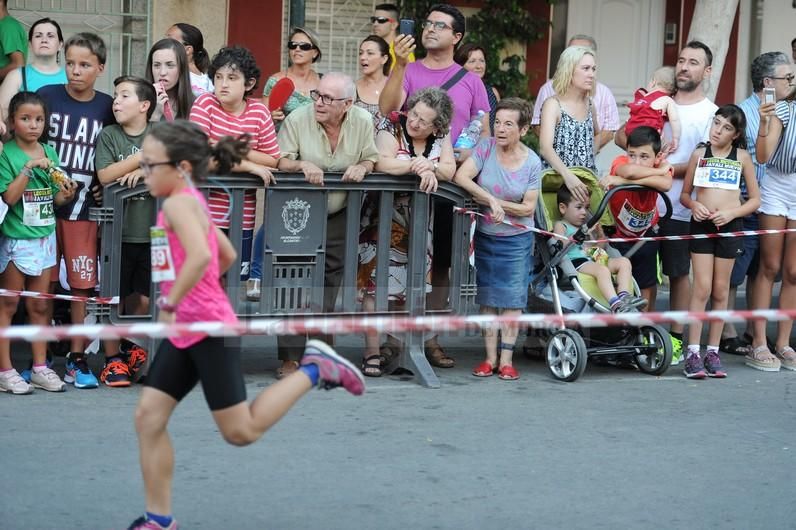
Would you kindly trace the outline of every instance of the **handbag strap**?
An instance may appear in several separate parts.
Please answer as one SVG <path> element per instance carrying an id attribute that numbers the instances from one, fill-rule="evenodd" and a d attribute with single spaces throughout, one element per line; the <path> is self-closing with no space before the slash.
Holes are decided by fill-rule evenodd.
<path id="1" fill-rule="evenodd" d="M 467 72 L 462 66 L 455 74 L 440 87 L 441 89 L 446 91 L 453 87 L 457 83 L 458 83 Z"/>

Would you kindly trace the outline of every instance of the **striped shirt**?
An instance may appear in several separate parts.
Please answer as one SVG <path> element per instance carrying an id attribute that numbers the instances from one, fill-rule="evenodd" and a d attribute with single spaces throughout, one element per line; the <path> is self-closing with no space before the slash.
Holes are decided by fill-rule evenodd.
<path id="1" fill-rule="evenodd" d="M 776 104 L 775 113 L 782 123 L 783 128 L 777 148 L 768 161 L 768 166 L 776 169 L 783 173 L 788 174 L 796 173 L 796 123 L 792 124 L 791 123 L 796 115 L 796 102 L 781 101 Z"/>
<path id="2" fill-rule="evenodd" d="M 758 163 L 756 156 L 756 140 L 760 124 L 759 109 L 761 101 L 756 93 L 752 93 L 748 98 L 738 104 L 745 114 L 746 120 L 746 127 L 745 131 L 747 146 L 747 150 L 752 159 L 755 169 L 755 176 L 758 184 L 761 184 L 766 174 L 766 163 Z M 744 198 L 748 197 L 745 181 L 741 180 L 741 193 Z"/>
<path id="3" fill-rule="evenodd" d="M 244 133 L 251 135 L 249 147 L 278 159 L 280 153 L 273 121 L 267 108 L 259 99 L 247 99 L 245 111 L 236 116 L 225 111 L 216 96 L 211 93 L 204 93 L 196 99 L 190 112 L 190 121 L 195 122 L 208 136 L 213 141 L 217 141 L 226 136 L 236 137 Z M 229 228 L 230 197 L 226 192 L 214 190 L 209 194 L 208 201 L 211 217 L 215 224 L 224 230 Z M 256 197 L 256 190 L 247 190 L 244 195 L 243 216 L 243 230 L 253 230 L 255 225 Z"/>

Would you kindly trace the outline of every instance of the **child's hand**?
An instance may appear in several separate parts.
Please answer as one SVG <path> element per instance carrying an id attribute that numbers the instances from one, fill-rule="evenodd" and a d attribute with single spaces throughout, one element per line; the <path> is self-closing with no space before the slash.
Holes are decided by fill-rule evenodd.
<path id="1" fill-rule="evenodd" d="M 90 190 L 97 205 L 97 206 L 101 206 L 103 202 L 103 194 L 104 188 L 98 184 L 93 186 Z"/>
<path id="2" fill-rule="evenodd" d="M 716 227 L 720 227 L 725 225 L 732 221 L 736 217 L 727 211 L 719 210 L 710 215 L 709 219 L 713 222 Z"/>
<path id="3" fill-rule="evenodd" d="M 36 168 L 49 169 L 51 165 L 51 162 L 48 158 L 44 157 L 39 159 L 32 159 L 27 162 L 25 166 L 31 169 Z"/>
<path id="4" fill-rule="evenodd" d="M 75 194 L 78 187 L 78 184 L 74 180 L 68 179 L 58 184 L 60 190 L 61 200 L 65 203 L 71 201 Z"/>
<path id="5" fill-rule="evenodd" d="M 672 139 L 669 145 L 669 152 L 673 152 L 677 151 L 679 144 L 679 139 L 677 138 L 672 138 Z"/>
<path id="6" fill-rule="evenodd" d="M 117 182 L 121 185 L 125 186 L 125 185 L 129 188 L 135 188 L 140 181 L 145 178 L 144 172 L 140 168 L 126 174 L 118 179 Z"/>
<path id="7" fill-rule="evenodd" d="M 698 221 L 703 221 L 707 220 L 711 218 L 711 214 L 710 210 L 698 201 L 692 201 L 692 208 L 691 206 L 692 216 Z"/>
<path id="8" fill-rule="evenodd" d="M 600 179 L 599 184 L 606 191 L 615 186 L 621 185 L 624 181 L 624 179 L 618 176 L 608 174 L 610 175 L 606 175 Z"/>
<path id="9" fill-rule="evenodd" d="M 253 174 L 259 176 L 263 181 L 266 187 L 271 184 L 275 184 L 276 180 L 274 176 L 270 170 L 265 166 L 258 164 L 251 164 L 249 171 Z"/>

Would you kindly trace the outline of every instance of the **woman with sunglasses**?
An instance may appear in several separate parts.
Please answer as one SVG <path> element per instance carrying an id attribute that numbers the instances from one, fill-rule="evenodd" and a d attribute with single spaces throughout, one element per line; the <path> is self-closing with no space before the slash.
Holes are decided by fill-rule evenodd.
<path id="1" fill-rule="evenodd" d="M 297 27 L 292 29 L 287 45 L 289 57 L 289 65 L 286 71 L 281 71 L 271 75 L 265 86 L 263 97 L 263 101 L 267 107 L 269 97 L 276 82 L 285 77 L 289 78 L 293 83 L 295 88 L 289 99 L 280 109 L 276 109 L 271 112 L 271 116 L 277 127 L 290 112 L 304 105 L 311 104 L 310 91 L 317 89 L 321 77 L 313 68 L 314 63 L 318 62 L 322 56 L 317 35 L 311 30 L 304 28 Z"/>

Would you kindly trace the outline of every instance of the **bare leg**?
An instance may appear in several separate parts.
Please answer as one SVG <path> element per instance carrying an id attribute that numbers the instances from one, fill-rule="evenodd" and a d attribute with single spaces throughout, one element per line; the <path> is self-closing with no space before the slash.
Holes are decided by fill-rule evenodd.
<path id="1" fill-rule="evenodd" d="M 779 297 L 779 308 L 783 310 L 796 309 L 796 261 L 796 235 L 792 233 L 785 235 L 785 243 L 782 280 L 782 285 Z M 789 341 L 793 326 L 793 321 L 789 319 L 779 322 L 775 348 L 779 351 L 784 347 L 789 345 Z M 796 221 L 788 221 L 787 228 L 796 228 Z"/>
<path id="2" fill-rule="evenodd" d="M 694 312 L 701 312 L 705 310 L 708 298 L 710 297 L 714 273 L 714 264 L 715 258 L 713 254 L 690 253 L 694 272 L 694 283 L 688 309 Z M 701 321 L 689 323 L 688 344 L 701 344 L 701 338 L 703 326 Z"/>
<path id="3" fill-rule="evenodd" d="M 501 336 L 500 343 L 514 346 L 518 333 L 518 326 L 515 324 L 505 323 L 500 326 Z M 501 348 L 500 355 L 500 366 L 512 366 L 513 356 L 513 349 L 505 349 Z M 501 313 L 504 315 L 510 315 L 517 316 L 522 313 L 522 309 L 504 309 Z"/>
<path id="4" fill-rule="evenodd" d="M 280 420 L 300 398 L 312 388 L 311 379 L 303 372 L 299 370 L 266 388 L 250 403 L 242 402 L 236 405 L 219 410 L 213 411 L 213 416 L 226 442 L 237 446 L 244 446 L 252 443 L 260 438 L 266 431 Z"/>
<path id="5" fill-rule="evenodd" d="M 752 309 L 769 309 L 771 305 L 772 291 L 775 278 L 781 267 L 785 240 L 783 234 L 760 235 L 760 261 L 758 271 L 754 281 L 754 295 Z M 754 320 L 753 325 L 753 348 L 766 345 L 766 320 Z M 759 214 L 760 229 L 782 229 L 786 227 L 786 218 Z"/>
<path id="6" fill-rule="evenodd" d="M 713 273 L 711 297 L 711 309 L 714 311 L 726 310 L 728 305 L 729 282 L 735 259 L 715 258 L 713 265 Z M 721 338 L 722 330 L 724 326 L 724 321 L 711 321 L 709 328 L 708 345 L 718 346 Z"/>
<path id="7" fill-rule="evenodd" d="M 86 302 L 73 302 L 70 303 L 71 311 L 71 318 L 72 324 L 83 324 L 86 316 Z M 83 353 L 86 345 L 85 339 L 77 337 L 71 339 L 71 352 Z M 71 294 L 75 296 L 87 297 L 91 296 L 92 293 L 90 289 L 74 289 L 73 287 Z"/>
<path id="8" fill-rule="evenodd" d="M 655 306 L 657 298 L 657 286 L 652 286 L 652 287 L 641 289 L 641 296 L 646 299 L 648 303 L 644 311 L 649 312 L 655 311 Z"/>
<path id="9" fill-rule="evenodd" d="M 690 298 L 690 293 L 691 287 L 688 275 L 675 278 L 670 278 L 670 310 L 677 311 L 683 311 L 688 309 Z M 680 323 L 673 323 L 671 326 L 671 331 L 677 333 L 683 333 L 684 328 L 684 324 Z"/>
<path id="10" fill-rule="evenodd" d="M 486 356 L 485 361 L 489 363 L 493 367 L 497 366 L 498 358 L 498 330 L 491 328 L 482 329 L 482 334 L 484 338 Z M 498 313 L 497 308 L 486 306 L 482 306 L 480 310 L 481 314 L 497 315 Z"/>
<path id="11" fill-rule="evenodd" d="M 734 338 L 738 336 L 738 333 L 733 322 L 726 322 L 723 327 L 721 338 Z M 734 310 L 736 306 L 737 286 L 730 286 L 728 291 L 727 310 Z"/>
<path id="12" fill-rule="evenodd" d="M 595 278 L 597 282 L 600 291 L 606 299 L 609 301 L 617 296 L 617 294 L 613 284 L 611 273 L 608 268 L 599 264 L 589 261 L 580 266 L 578 271 L 591 276 Z"/>
<path id="13" fill-rule="evenodd" d="M 0 276 L 0 287 L 11 290 L 23 290 L 25 277 L 16 267 L 12 261 Z M 19 301 L 19 297 L 0 297 L 0 328 L 4 329 L 10 326 L 12 320 L 17 310 Z M 10 340 L 3 338 L 0 342 L 0 370 L 8 370 L 13 368 L 10 355 Z"/>
<path id="14" fill-rule="evenodd" d="M 139 456 L 145 490 L 146 508 L 149 512 L 166 515 L 171 513 L 171 486 L 174 468 L 174 459 L 173 448 L 167 430 L 167 425 L 173 411 L 177 404 L 176 400 L 162 391 L 146 386 L 142 391 L 135 414 L 135 424 L 139 442 Z"/>
<path id="15" fill-rule="evenodd" d="M 379 333 L 374 330 L 367 330 L 365 333 L 365 342 L 366 346 L 364 354 L 365 359 L 379 355 Z M 373 313 L 375 310 L 375 300 L 373 296 L 365 295 L 363 298 L 362 304 L 363 312 L 368 313 Z"/>
<path id="16" fill-rule="evenodd" d="M 34 325 L 48 326 L 50 322 L 49 318 L 50 314 L 48 301 L 31 298 L 26 299 L 26 307 L 28 314 L 29 322 Z M 25 277 L 28 289 L 33 291 L 46 293 L 50 287 L 50 280 L 51 269 L 46 269 L 41 275 L 36 277 L 28 276 Z M 46 363 L 46 349 L 47 343 L 42 341 L 31 342 L 32 357 L 34 364 L 42 365 Z"/>
<path id="17" fill-rule="evenodd" d="M 608 268 L 612 274 L 616 274 L 616 280 L 617 290 L 632 293 L 632 266 L 630 260 L 621 256 L 620 258 L 611 258 L 608 262 Z"/>

